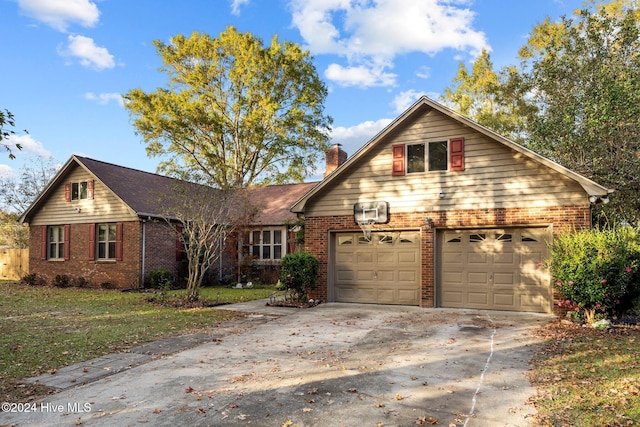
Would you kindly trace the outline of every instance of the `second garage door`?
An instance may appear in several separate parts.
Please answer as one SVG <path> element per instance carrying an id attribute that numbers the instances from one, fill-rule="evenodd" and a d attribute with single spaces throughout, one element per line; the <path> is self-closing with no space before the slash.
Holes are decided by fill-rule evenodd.
<path id="1" fill-rule="evenodd" d="M 420 231 L 394 231 L 392 232 L 373 232 L 370 239 L 366 239 L 362 232 L 338 233 L 334 239 L 334 267 L 333 288 L 334 300 L 338 302 L 414 305 L 420 305 L 420 272 L 421 268 L 420 255 Z"/>
<path id="2" fill-rule="evenodd" d="M 522 311 L 543 312 L 551 312 L 552 294 L 548 273 L 540 266 L 546 257 L 549 234 L 546 228 L 519 228 L 515 229 L 454 230 L 447 230 L 439 232 L 438 299 L 438 305 L 444 307 Z"/>

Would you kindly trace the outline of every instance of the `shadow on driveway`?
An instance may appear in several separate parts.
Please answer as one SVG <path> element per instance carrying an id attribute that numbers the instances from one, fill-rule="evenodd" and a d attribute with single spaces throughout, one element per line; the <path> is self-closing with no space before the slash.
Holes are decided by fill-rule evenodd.
<path id="1" fill-rule="evenodd" d="M 537 339 L 532 332 L 553 317 L 540 314 L 331 303 L 304 310 L 266 307 L 262 301 L 223 307 L 246 312 L 248 316 L 224 328 L 213 328 L 210 333 L 185 346 L 147 348 L 146 354 L 151 359 L 126 366 L 115 373 L 66 388 L 36 404 L 30 412 L 0 414 L 0 424 L 32 426 L 57 425 L 124 426 L 128 425 L 263 426 L 408 426 L 437 424 L 447 426 L 526 426 L 536 410 L 525 403 L 535 392 L 526 377 Z M 92 362 L 86 362 L 65 375 L 79 375 Z M 45 376 L 34 380 L 45 382 Z"/>

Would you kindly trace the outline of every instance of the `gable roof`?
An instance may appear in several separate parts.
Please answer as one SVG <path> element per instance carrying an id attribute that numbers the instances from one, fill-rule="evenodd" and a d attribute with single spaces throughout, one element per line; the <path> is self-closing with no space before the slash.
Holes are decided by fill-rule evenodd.
<path id="1" fill-rule="evenodd" d="M 138 216 L 162 216 L 162 212 L 166 212 L 165 201 L 157 195 L 171 193 L 181 181 L 177 179 L 109 163 L 73 154 L 44 190 L 20 218 L 20 222 L 29 222 L 29 218 L 45 203 L 51 190 L 63 184 L 68 174 L 76 167 L 81 167 L 107 188 Z M 253 221 L 257 224 L 268 224 L 272 225 L 281 224 L 288 219 L 296 219 L 289 209 L 290 205 L 311 189 L 316 183 L 295 184 L 250 188 L 252 201 L 259 207 L 259 213 Z M 213 193 L 218 191 L 212 187 L 200 186 Z"/>
<path id="2" fill-rule="evenodd" d="M 348 169 L 381 141 L 416 115 L 427 110 L 432 109 L 441 113 L 482 134 L 490 139 L 518 152 L 531 159 L 577 182 L 585 191 L 588 195 L 603 198 L 615 190 L 608 189 L 585 177 L 525 147 L 510 140 L 431 99 L 423 95 L 420 99 L 366 143 L 341 166 L 328 175 L 324 180 L 291 206 L 291 211 L 295 213 L 303 213 L 307 201 L 316 194 L 328 186 L 344 171 Z"/>

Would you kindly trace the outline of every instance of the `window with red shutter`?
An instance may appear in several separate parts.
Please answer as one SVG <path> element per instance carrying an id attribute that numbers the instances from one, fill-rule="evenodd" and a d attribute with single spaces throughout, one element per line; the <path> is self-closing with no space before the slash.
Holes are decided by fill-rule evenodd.
<path id="1" fill-rule="evenodd" d="M 40 252 L 40 256 L 42 260 L 46 260 L 47 258 L 47 245 L 48 227 L 46 226 L 42 226 L 41 229 L 41 233 Z"/>
<path id="2" fill-rule="evenodd" d="M 449 143 L 450 163 L 450 171 L 465 171 L 464 138 L 462 137 L 450 139 Z"/>
<path id="3" fill-rule="evenodd" d="M 92 224 L 88 224 L 89 228 L 89 250 L 88 257 L 90 261 L 94 261 L 95 259 L 96 246 L 95 242 L 96 236 L 96 224 L 94 223 L 90 223 Z"/>
<path id="4" fill-rule="evenodd" d="M 70 225 L 68 224 L 64 226 L 64 242 L 63 255 L 65 260 L 69 260 L 70 258 Z"/>
<path id="5" fill-rule="evenodd" d="M 392 146 L 392 176 L 405 176 L 405 144 L 397 144 Z"/>

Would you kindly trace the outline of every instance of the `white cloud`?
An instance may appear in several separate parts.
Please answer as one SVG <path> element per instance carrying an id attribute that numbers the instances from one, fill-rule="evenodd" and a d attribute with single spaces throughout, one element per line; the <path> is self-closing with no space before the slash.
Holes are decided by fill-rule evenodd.
<path id="1" fill-rule="evenodd" d="M 387 86 L 392 85 L 395 81 L 396 75 L 391 73 L 384 72 L 382 68 L 370 68 L 364 65 L 356 66 L 350 66 L 344 67 L 338 64 L 331 64 L 325 71 L 325 76 L 330 80 L 335 82 L 341 86 L 361 86 L 365 87 L 376 86 Z"/>
<path id="2" fill-rule="evenodd" d="M 332 144 L 339 143 L 346 147 L 345 150 L 351 155 L 377 134 L 389 124 L 393 119 L 380 119 L 376 121 L 368 121 L 349 127 L 344 127 L 340 126 L 333 129 L 330 135 L 331 142 Z"/>
<path id="3" fill-rule="evenodd" d="M 391 104 L 394 108 L 394 111 L 396 114 L 400 114 L 406 110 L 418 100 L 422 95 L 427 96 L 427 92 L 417 91 L 411 89 L 406 91 L 401 92 L 397 95 L 396 95 Z"/>
<path id="4" fill-rule="evenodd" d="M 3 141 L 3 144 L 6 144 L 10 146 L 20 145 L 22 147 L 21 150 L 13 149 L 14 154 L 23 153 L 28 153 L 33 154 L 44 157 L 50 157 L 52 156 L 50 152 L 44 148 L 42 143 L 36 140 L 29 134 L 22 135 L 11 135 Z"/>
<path id="5" fill-rule="evenodd" d="M 389 86 L 395 84 L 395 76 L 375 68 L 382 64 L 390 68 L 396 55 L 418 53 L 433 55 L 445 49 L 452 49 L 476 54 L 484 48 L 490 49 L 484 32 L 473 30 L 474 13 L 465 6 L 470 2 L 463 0 L 380 0 L 375 1 L 353 0 L 290 0 L 293 25 L 297 28 L 313 54 L 335 54 L 343 56 L 350 64 L 341 70 L 359 70 L 362 81 L 356 84 L 364 86 L 385 84 Z M 371 74 L 392 77 L 381 80 L 371 79 Z M 375 70 L 370 73 L 361 72 L 361 67 Z M 334 73 L 338 77 L 343 77 L 344 73 Z"/>
<path id="6" fill-rule="evenodd" d="M 64 56 L 69 56 L 78 58 L 84 67 L 100 70 L 111 68 L 115 66 L 114 56 L 110 54 L 106 48 L 97 46 L 92 38 L 79 35 L 69 35 L 67 47 L 59 50 L 59 53 Z"/>
<path id="7" fill-rule="evenodd" d="M 431 72 L 430 68 L 426 66 L 422 66 L 415 72 L 416 76 L 422 79 L 427 79 L 431 76 Z"/>
<path id="8" fill-rule="evenodd" d="M 42 22 L 61 32 L 65 32 L 71 23 L 76 23 L 84 27 L 92 27 L 98 22 L 100 13 L 95 3 L 88 0 L 18 0 L 19 8 L 26 14 L 37 20 Z"/>
<path id="9" fill-rule="evenodd" d="M 231 3 L 231 13 L 236 16 L 240 15 L 240 7 L 244 5 L 248 5 L 249 4 L 249 0 L 232 0 Z"/>
<path id="10" fill-rule="evenodd" d="M 89 92 L 84 95 L 85 99 L 96 102 L 100 105 L 106 105 L 111 101 L 115 101 L 119 106 L 124 107 L 124 100 L 121 94 L 117 93 L 104 93 L 96 94 Z"/>
<path id="11" fill-rule="evenodd" d="M 10 166 L 5 164 L 0 164 L 0 179 L 8 179 L 15 178 L 16 176 L 15 170 Z"/>

